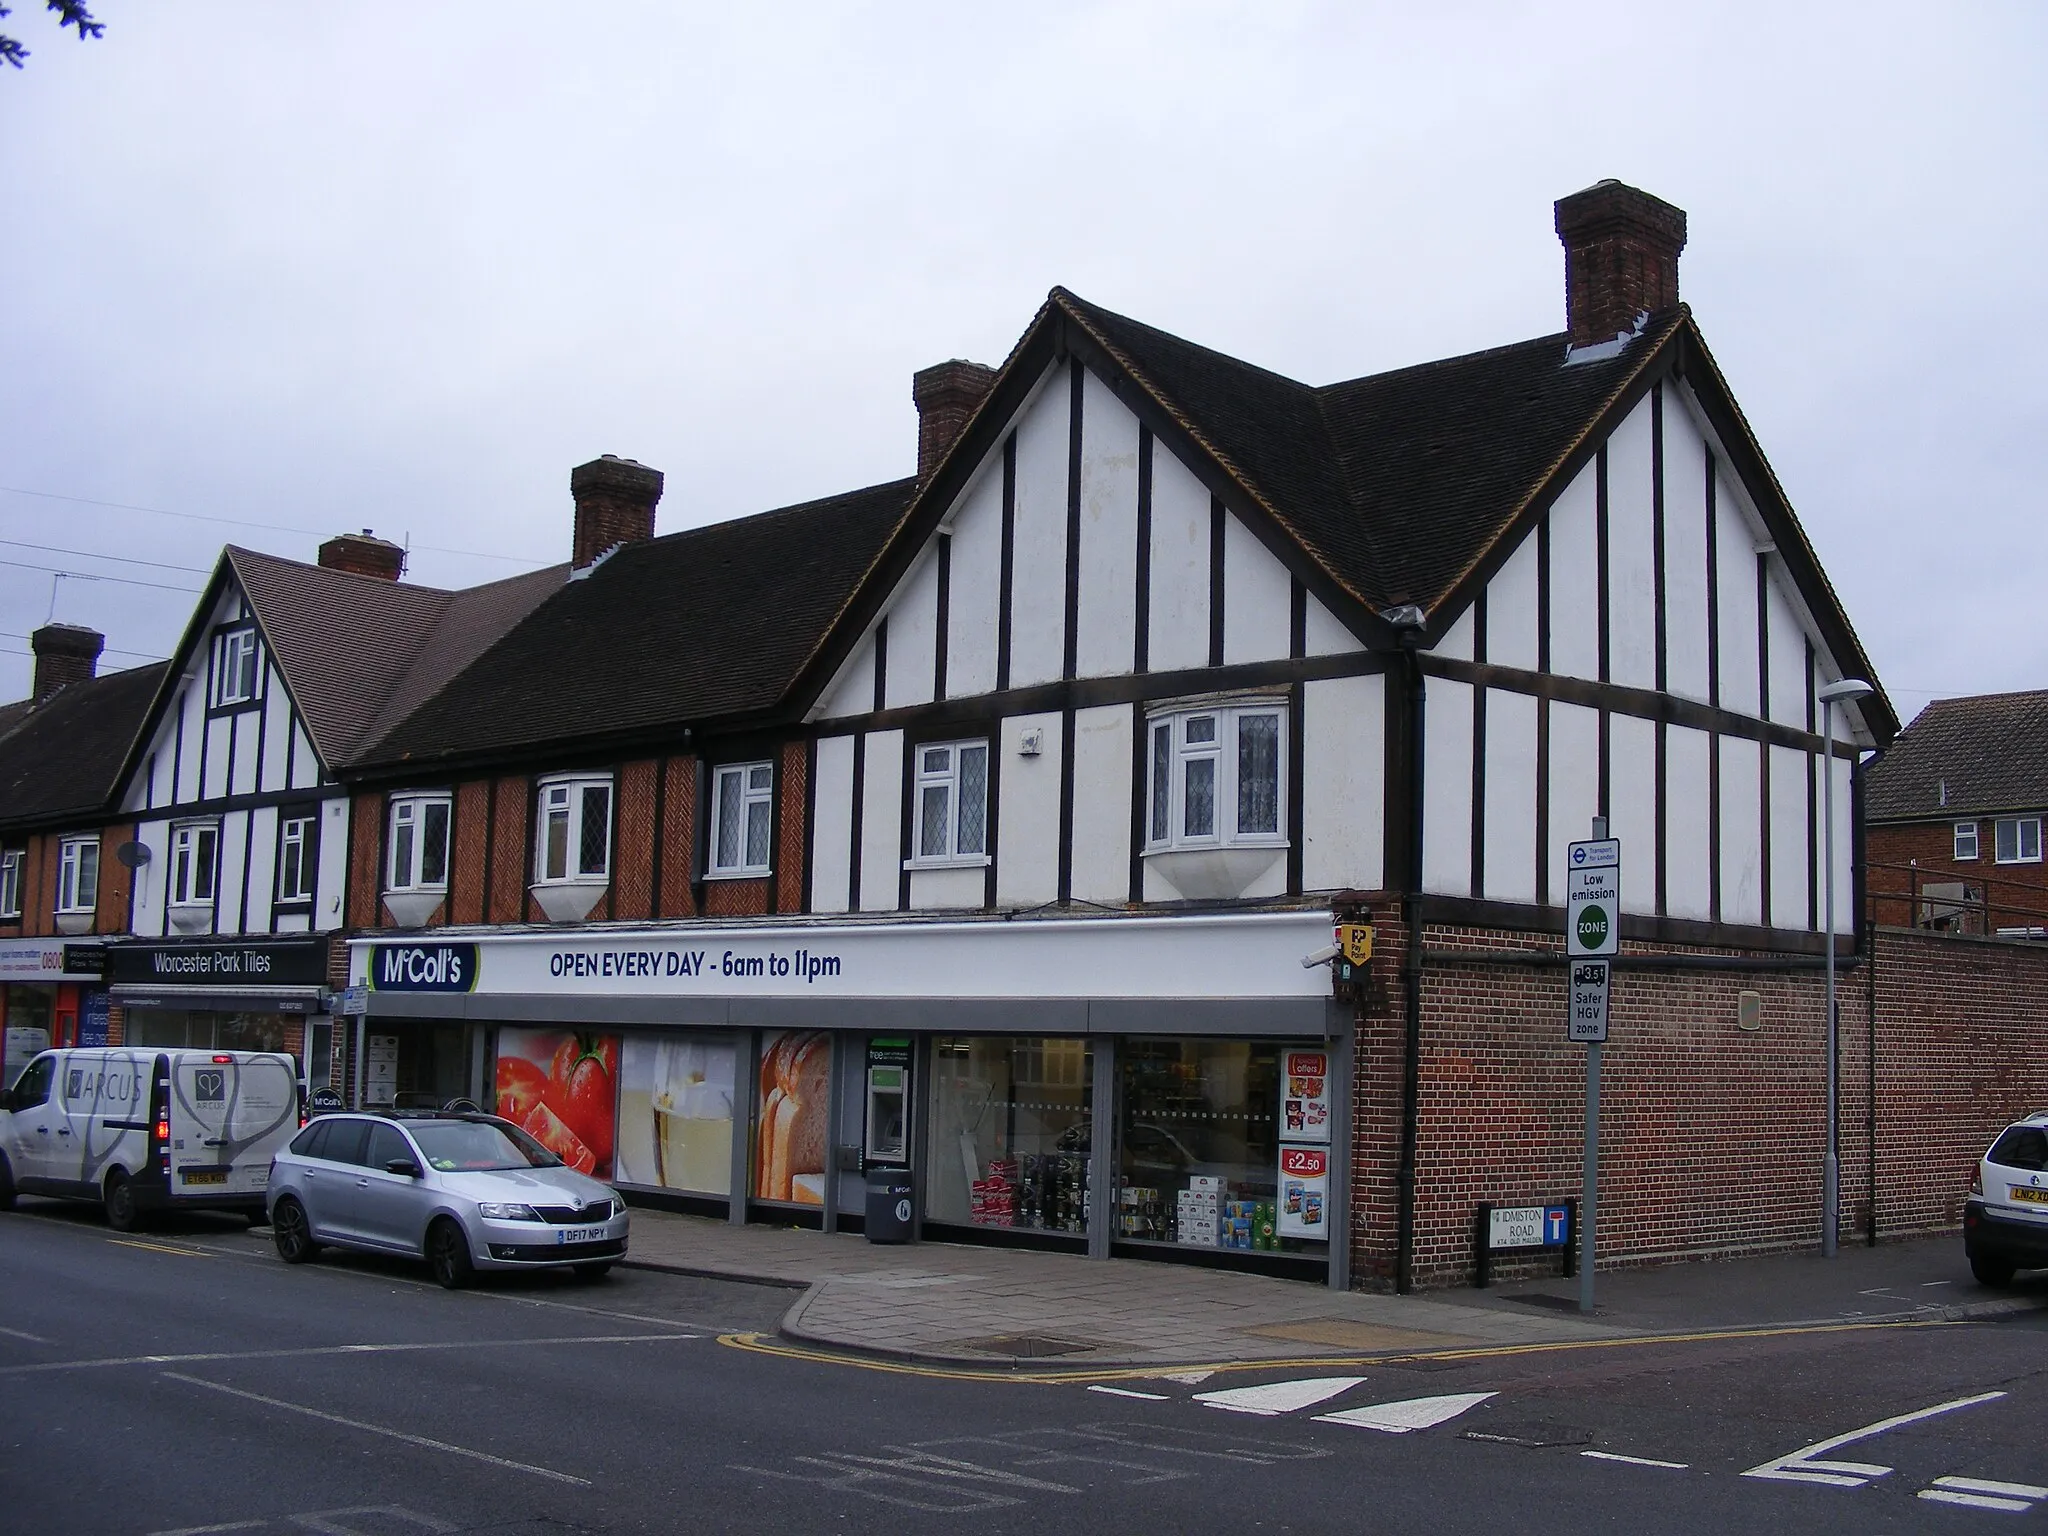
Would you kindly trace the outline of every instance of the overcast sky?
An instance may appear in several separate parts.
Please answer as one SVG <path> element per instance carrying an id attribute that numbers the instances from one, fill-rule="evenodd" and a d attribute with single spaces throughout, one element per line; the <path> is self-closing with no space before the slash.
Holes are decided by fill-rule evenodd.
<path id="1" fill-rule="evenodd" d="M 413 547 L 412 579 L 461 586 L 567 557 L 570 467 L 609 451 L 664 469 L 663 532 L 903 476 L 914 469 L 913 369 L 955 355 L 1000 362 L 1052 286 L 1315 384 L 1559 330 L 1564 286 L 1552 201 L 1605 175 L 1628 180 L 1688 210 L 1682 288 L 1904 717 L 1935 696 L 2047 685 L 2043 245 L 2048 245 L 2048 9 L 2031 0 L 1961 6 L 1168 4 L 871 5 L 222 4 L 95 0 L 104 40 L 61 35 L 33 0 L 0 25 L 34 50 L 23 72 L 0 69 L 0 643 L 0 698 L 28 691 L 27 632 L 54 616 L 105 631 L 113 667 L 168 653 L 189 615 L 192 589 L 229 540 L 308 560 L 325 534 L 364 527 Z"/>

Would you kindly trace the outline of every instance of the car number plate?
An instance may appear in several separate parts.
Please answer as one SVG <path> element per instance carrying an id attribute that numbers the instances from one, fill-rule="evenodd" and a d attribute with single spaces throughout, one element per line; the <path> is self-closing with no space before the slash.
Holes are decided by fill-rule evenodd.
<path id="1" fill-rule="evenodd" d="M 604 1228 L 599 1226 L 561 1228 L 557 1230 L 557 1246 L 601 1240 L 604 1234 Z"/>
<path id="2" fill-rule="evenodd" d="M 219 1168 L 203 1169 L 186 1168 L 180 1172 L 181 1182 L 187 1185 L 218 1185 L 227 1183 L 228 1170 Z"/>
<path id="3" fill-rule="evenodd" d="M 2020 1202 L 2048 1205 L 2048 1188 L 2021 1186 L 2009 1186 L 2010 1195 L 2013 1201 Z"/>

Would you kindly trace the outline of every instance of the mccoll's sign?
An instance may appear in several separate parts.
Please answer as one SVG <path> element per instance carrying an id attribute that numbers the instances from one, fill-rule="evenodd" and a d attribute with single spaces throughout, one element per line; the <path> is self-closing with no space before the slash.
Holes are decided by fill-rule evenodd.
<path id="1" fill-rule="evenodd" d="M 474 989 L 478 972 L 477 946 L 472 943 L 419 943 L 415 944 L 380 944 L 372 950 L 369 985 L 372 990 L 414 992 L 468 992 Z"/>

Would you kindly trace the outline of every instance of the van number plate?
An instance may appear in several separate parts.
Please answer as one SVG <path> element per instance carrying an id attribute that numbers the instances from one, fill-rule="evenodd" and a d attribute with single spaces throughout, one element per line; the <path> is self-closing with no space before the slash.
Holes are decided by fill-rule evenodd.
<path id="1" fill-rule="evenodd" d="M 2021 1186 L 2009 1186 L 2011 1197 L 2014 1201 L 2048 1205 L 2048 1188 Z"/>
<path id="2" fill-rule="evenodd" d="M 561 1228 L 557 1230 L 557 1246 L 601 1240 L 604 1234 L 604 1228 L 599 1226 Z"/>
<path id="3" fill-rule="evenodd" d="M 183 1183 L 187 1185 L 220 1185 L 227 1183 L 227 1169 L 189 1169 L 181 1170 L 180 1176 Z"/>

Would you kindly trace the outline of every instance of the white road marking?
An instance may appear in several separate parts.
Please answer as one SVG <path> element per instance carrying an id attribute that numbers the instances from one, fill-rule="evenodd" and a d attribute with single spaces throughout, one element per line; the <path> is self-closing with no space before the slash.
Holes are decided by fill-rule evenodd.
<path id="1" fill-rule="evenodd" d="M 1197 1385 L 1214 1375 L 1216 1371 L 1209 1369 L 1163 1373 L 1158 1379 L 1189 1385 Z"/>
<path id="2" fill-rule="evenodd" d="M 1087 1390 L 1098 1393 L 1126 1398 L 1153 1401 L 1168 1401 L 1166 1395 L 1097 1384 L 1089 1386 Z"/>
<path id="3" fill-rule="evenodd" d="M 1934 1489 L 1919 1491 L 1917 1497 L 1924 1500 L 1968 1507 L 2008 1512 L 2027 1512 L 2035 1506 L 2032 1501 Z"/>
<path id="4" fill-rule="evenodd" d="M 194 1526 L 154 1532 L 149 1536 L 210 1536 L 215 1533 L 258 1528 L 271 1522 L 261 1520 L 238 1521 Z"/>
<path id="5" fill-rule="evenodd" d="M 1954 1476 L 1944 1476 L 1934 1480 L 1935 1487 L 1962 1491 L 2036 1500 L 2048 1499 L 2048 1487 Z"/>
<path id="6" fill-rule="evenodd" d="M 1588 1449 L 1578 1453 L 1583 1457 L 1624 1464 L 1656 1468 L 1679 1470 L 1687 1469 L 1689 1464 L 1634 1456 Z"/>
<path id="7" fill-rule="evenodd" d="M 1318 1404 L 1345 1391 L 1366 1379 L 1363 1375 L 1302 1379 L 1196 1394 L 1194 1400 L 1208 1407 L 1272 1417 Z"/>
<path id="8" fill-rule="evenodd" d="M 577 1486 L 591 1487 L 590 1480 L 536 1465 L 524 1463 L 449 1443 L 345 1417 L 284 1400 L 173 1372 L 164 1372 L 165 1378 L 364 1432 L 380 1435 L 406 1443 Z"/>
<path id="9" fill-rule="evenodd" d="M 29 1332 L 12 1328 L 0 1327 L 0 1333 L 15 1338 L 39 1344 L 49 1344 L 51 1340 Z"/>
<path id="10" fill-rule="evenodd" d="M 1746 1477 L 1857 1488 L 1892 1471 L 1889 1466 L 1819 1459 L 1822 1453 L 1881 1434 L 1892 1429 L 2005 1397 L 2005 1391 L 1995 1391 L 1952 1400 L 1892 1418 L 1813 1444 L 1743 1472 Z"/>
<path id="11" fill-rule="evenodd" d="M 1435 1396 L 1373 1405 L 1315 1416 L 1319 1422 L 1331 1422 L 1388 1433 L 1403 1434 L 1447 1422 L 1497 1394 L 1492 1391 Z"/>
<path id="12" fill-rule="evenodd" d="M 346 1344 L 283 1349 L 232 1352 L 226 1351 L 110 1357 L 0 1367 L 0 1376 L 144 1365 L 183 1364 L 271 1359 L 302 1358 L 350 1354 L 404 1353 L 583 1344 L 614 1344 L 697 1340 L 701 1335 L 674 1333 L 670 1334 L 610 1335 L 549 1338 L 371 1344 Z"/>

